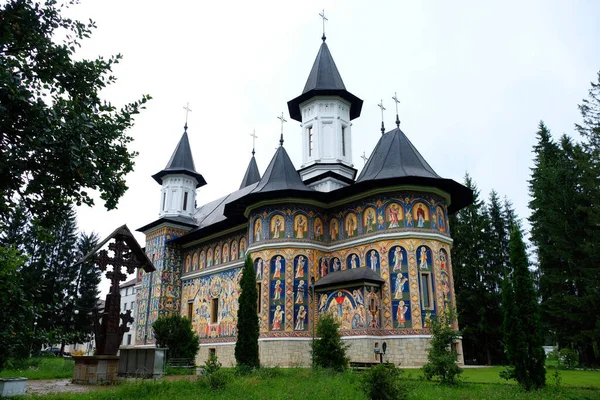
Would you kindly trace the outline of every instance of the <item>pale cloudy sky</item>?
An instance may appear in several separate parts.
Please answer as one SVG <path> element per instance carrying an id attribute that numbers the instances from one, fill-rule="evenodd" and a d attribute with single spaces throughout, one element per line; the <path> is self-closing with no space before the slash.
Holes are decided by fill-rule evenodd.
<path id="1" fill-rule="evenodd" d="M 395 112 L 391 98 L 396 91 L 400 100 L 401 128 L 438 174 L 462 182 L 466 171 L 471 174 L 486 198 L 492 188 L 511 199 L 521 217 L 529 216 L 527 182 L 532 164 L 532 149 L 539 120 L 543 119 L 557 137 L 563 133 L 573 134 L 573 123 L 580 121 L 577 107 L 600 68 L 600 1 L 332 1 L 185 1 L 83 0 L 83 4 L 71 8 L 69 15 L 96 21 L 98 28 L 78 53 L 84 58 L 121 53 L 125 59 L 113 70 L 119 81 L 104 92 L 104 97 L 119 106 L 146 93 L 153 97 L 129 133 L 135 139 L 131 147 L 139 152 L 134 172 L 127 176 L 128 191 L 119 204 L 118 210 L 107 212 L 99 199 L 95 208 L 82 207 L 78 210 L 80 229 L 97 232 L 103 237 L 125 222 L 132 231 L 158 218 L 160 187 L 150 176 L 164 168 L 183 132 L 185 113 L 183 106 L 190 101 L 189 133 L 196 168 L 209 183 L 198 190 L 198 205 L 237 190 L 250 158 L 252 129 L 258 134 L 256 157 L 261 174 L 265 170 L 278 144 L 280 125 L 276 117 L 287 110 L 287 102 L 301 93 L 321 42 L 322 27 L 319 12 L 325 8 L 327 42 L 347 89 L 364 101 L 362 116 L 352 122 L 353 160 L 359 171 L 363 167 L 362 153 L 370 154 L 380 136 L 381 115 L 377 103 L 384 99 L 386 129 L 394 127 Z M 285 146 L 297 169 L 301 162 L 299 123 L 288 118 L 285 128 Z M 136 233 L 138 240 L 144 246 L 144 235 Z"/>

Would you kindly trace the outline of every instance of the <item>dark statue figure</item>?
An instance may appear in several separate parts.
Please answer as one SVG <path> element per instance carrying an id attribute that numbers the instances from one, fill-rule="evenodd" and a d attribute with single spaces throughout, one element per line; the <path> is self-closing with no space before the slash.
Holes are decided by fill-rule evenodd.
<path id="1" fill-rule="evenodd" d="M 127 227 L 124 225 L 116 230 L 85 257 L 82 261 L 92 257 L 101 270 L 106 272 L 106 276 L 111 282 L 110 291 L 106 298 L 104 311 L 99 314 L 96 309 L 94 316 L 94 331 L 96 343 L 96 355 L 116 355 L 124 334 L 129 331 L 128 323 L 134 322 L 130 309 L 123 313 L 120 312 L 120 303 L 121 297 L 119 289 L 120 282 L 126 280 L 127 274 L 122 270 L 124 266 L 128 275 L 133 273 L 139 268 L 143 268 L 147 273 L 155 269 Z M 100 250 L 110 239 L 114 239 L 108 246 L 108 250 Z M 109 257 L 109 251 L 113 251 L 113 256 Z M 108 266 L 112 266 L 112 270 L 108 270 Z"/>

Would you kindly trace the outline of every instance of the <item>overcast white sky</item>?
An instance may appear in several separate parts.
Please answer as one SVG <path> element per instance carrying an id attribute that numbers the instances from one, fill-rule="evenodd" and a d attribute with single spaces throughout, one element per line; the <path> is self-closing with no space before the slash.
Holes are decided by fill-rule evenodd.
<path id="1" fill-rule="evenodd" d="M 134 171 L 126 178 L 129 189 L 115 210 L 108 212 L 99 199 L 95 208 L 82 207 L 78 209 L 80 229 L 98 232 L 102 238 L 124 222 L 132 231 L 158 218 L 160 187 L 150 176 L 164 168 L 183 132 L 185 113 L 183 106 L 189 101 L 191 110 L 188 131 L 197 171 L 203 174 L 208 184 L 198 190 L 198 205 L 237 190 L 250 158 L 253 128 L 258 136 L 256 159 L 262 175 L 278 144 L 280 112 L 287 114 L 287 102 L 301 93 L 321 43 L 322 25 L 318 13 L 325 8 L 327 42 L 347 89 L 364 101 L 362 116 L 353 121 L 353 162 L 359 170 L 363 167 L 362 153 L 370 154 L 380 136 L 380 111 L 376 104 L 383 98 L 386 129 L 394 127 L 395 112 L 391 98 L 396 91 L 400 100 L 401 128 L 438 174 L 461 182 L 468 170 L 486 198 L 492 188 L 511 199 L 521 217 L 528 217 L 528 184 L 537 124 L 542 118 L 557 137 L 564 133 L 573 135 L 573 123 L 580 121 L 577 107 L 600 68 L 600 2 L 596 1 L 356 1 L 183 1 L 83 0 L 68 13 L 82 19 L 92 18 L 99 27 L 78 53 L 85 58 L 122 53 L 125 59 L 113 70 L 119 81 L 104 92 L 104 97 L 119 106 L 146 93 L 153 97 L 129 133 L 135 139 L 131 147 L 139 152 Z M 284 133 L 286 149 L 297 169 L 301 162 L 299 123 L 288 118 Z M 144 235 L 136 233 L 138 241 L 144 246 Z"/>

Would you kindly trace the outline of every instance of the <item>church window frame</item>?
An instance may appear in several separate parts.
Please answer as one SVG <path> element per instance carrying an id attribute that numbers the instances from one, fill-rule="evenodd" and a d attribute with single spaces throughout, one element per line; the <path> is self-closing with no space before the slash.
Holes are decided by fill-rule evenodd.
<path id="1" fill-rule="evenodd" d="M 164 192 L 163 193 L 162 210 L 165 211 L 166 209 L 166 194 L 168 193 Z"/>
<path id="2" fill-rule="evenodd" d="M 434 308 L 432 273 L 430 272 L 420 272 L 421 300 L 422 308 L 426 310 L 433 310 Z"/>
<path id="3" fill-rule="evenodd" d="M 308 153 L 309 157 L 312 157 L 313 147 L 313 132 L 312 134 L 313 126 L 311 125 L 307 127 L 308 149 Z"/>
<path id="4" fill-rule="evenodd" d="M 260 314 L 262 310 L 261 307 L 262 288 L 262 284 L 261 282 L 257 282 L 257 314 Z"/>
<path id="5" fill-rule="evenodd" d="M 188 195 L 188 191 L 186 191 L 184 192 L 183 205 L 183 211 L 187 211 Z"/>
<path id="6" fill-rule="evenodd" d="M 191 322 L 193 319 L 193 301 L 188 301 L 187 306 L 187 317 Z"/>
<path id="7" fill-rule="evenodd" d="M 210 318 L 211 324 L 215 324 L 218 322 L 219 302 L 219 298 L 212 298 L 211 301 L 211 314 Z"/>
<path id="8" fill-rule="evenodd" d="M 346 139 L 345 135 L 346 131 L 346 126 L 344 125 L 342 125 L 341 132 L 341 138 L 342 152 L 342 156 L 346 157 Z"/>

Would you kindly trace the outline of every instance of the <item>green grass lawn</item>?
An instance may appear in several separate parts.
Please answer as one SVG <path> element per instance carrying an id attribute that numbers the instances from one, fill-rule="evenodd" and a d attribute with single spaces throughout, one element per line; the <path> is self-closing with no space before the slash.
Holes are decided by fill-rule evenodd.
<path id="1" fill-rule="evenodd" d="M 115 387 L 83 394 L 62 394 L 39 396 L 45 400 L 56 400 L 60 399 L 73 400 L 102 400 L 139 399 L 143 400 L 244 399 L 300 399 L 304 400 L 335 399 L 366 399 L 365 395 L 359 390 L 360 374 L 349 371 L 341 374 L 324 371 L 315 371 L 308 369 L 264 369 L 263 371 L 244 376 L 236 376 L 232 370 L 226 371 L 227 383 L 224 389 L 213 391 L 197 383 L 195 377 L 185 378 L 179 381 L 141 382 L 131 382 L 122 384 Z M 428 382 L 419 378 L 416 371 L 409 371 L 404 375 L 410 375 L 412 379 L 405 379 L 405 384 L 410 390 L 408 400 L 425 399 L 501 399 L 532 400 L 543 399 L 580 400 L 600 400 L 600 390 L 560 386 L 562 387 L 549 386 L 543 390 L 525 394 L 517 385 L 494 383 L 483 384 L 466 382 L 452 388 L 439 386 L 436 382 Z M 484 380 L 486 375 L 477 372 L 474 379 Z M 600 372 L 596 372 L 595 378 L 600 377 Z M 493 372 L 496 368 L 488 368 Z"/>
<path id="2" fill-rule="evenodd" d="M 0 378 L 15 377 L 24 377 L 32 380 L 51 379 L 59 379 L 70 378 L 73 376 L 74 364 L 74 360 L 65 359 L 58 357 L 35 357 L 11 364 L 10 360 L 0 374 Z"/>

